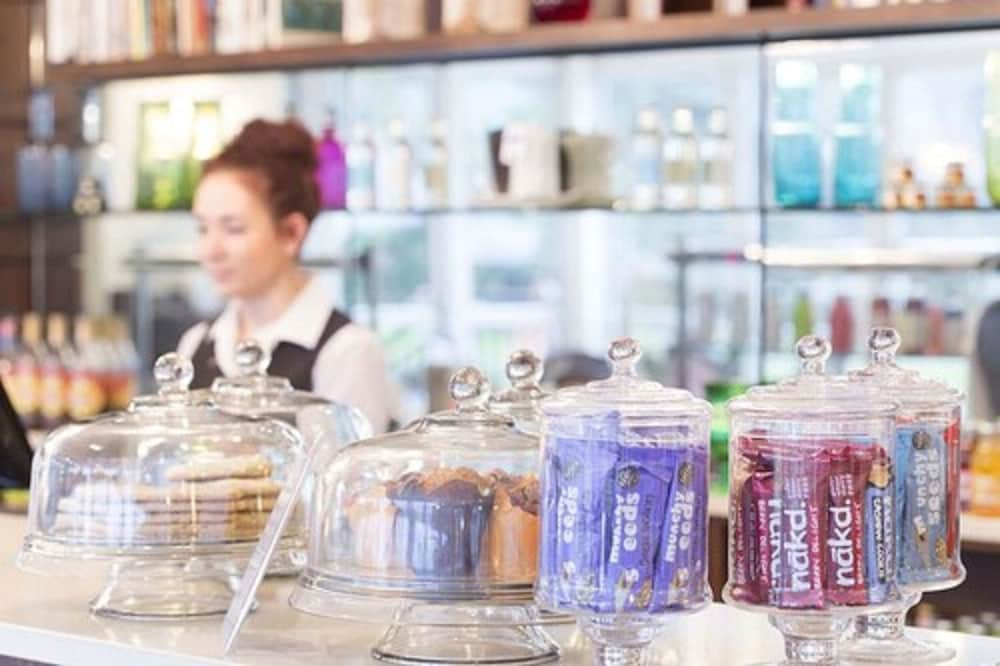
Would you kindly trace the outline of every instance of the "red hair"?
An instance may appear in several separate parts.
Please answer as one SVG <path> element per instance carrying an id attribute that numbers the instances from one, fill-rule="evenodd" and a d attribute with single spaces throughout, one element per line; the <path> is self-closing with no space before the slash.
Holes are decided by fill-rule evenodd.
<path id="1" fill-rule="evenodd" d="M 275 220 L 278 221 L 293 213 L 301 213 L 309 222 L 317 215 L 320 208 L 318 187 L 315 178 L 317 163 L 313 138 L 299 122 L 292 120 L 278 122 L 256 119 L 245 125 L 238 135 L 228 143 L 218 155 L 203 164 L 203 176 L 215 172 L 231 170 L 250 175 L 249 182 L 267 204 Z"/>

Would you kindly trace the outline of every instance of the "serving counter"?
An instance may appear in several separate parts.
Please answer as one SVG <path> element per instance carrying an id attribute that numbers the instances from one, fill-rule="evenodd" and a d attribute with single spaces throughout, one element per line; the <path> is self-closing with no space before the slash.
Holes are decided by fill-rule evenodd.
<path id="1" fill-rule="evenodd" d="M 232 655 L 221 657 L 220 619 L 173 622 L 134 622 L 94 618 L 87 612 L 87 603 L 100 589 L 104 581 L 27 575 L 16 569 L 14 560 L 24 532 L 24 517 L 0 514 L 0 655 L 50 664 L 120 666 L 192 666 L 230 664 L 261 666 L 296 664 L 305 666 L 315 664 L 349 666 L 375 663 L 367 652 L 385 627 L 331 621 L 293 611 L 287 604 L 291 580 L 267 580 L 259 596 L 260 608 L 250 618 Z M 679 620 L 653 648 L 654 664 L 689 664 L 701 666 L 737 666 L 781 657 L 781 639 L 763 617 L 715 604 L 706 612 Z M 994 666 L 1000 663 L 1000 639 L 967 636 L 946 632 L 931 632 L 936 640 L 956 647 L 958 656 L 950 666 Z M 565 664 L 590 664 L 590 656 L 580 635 L 569 625 L 550 630 L 563 648 Z"/>

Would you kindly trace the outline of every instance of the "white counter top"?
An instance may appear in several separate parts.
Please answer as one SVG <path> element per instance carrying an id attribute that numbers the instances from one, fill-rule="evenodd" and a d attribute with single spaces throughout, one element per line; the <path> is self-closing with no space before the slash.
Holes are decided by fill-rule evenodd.
<path id="1" fill-rule="evenodd" d="M 179 622 L 134 622 L 93 618 L 87 611 L 87 602 L 101 588 L 101 581 L 39 576 L 18 572 L 13 563 L 23 532 L 24 518 L 0 515 L 0 654 L 54 664 L 117 666 L 190 666 L 237 664 L 256 666 L 300 665 L 349 666 L 375 663 L 367 652 L 384 627 L 345 623 L 305 615 L 291 609 L 287 603 L 291 581 L 266 581 L 260 598 L 261 608 L 251 616 L 232 656 L 221 658 L 220 619 Z M 688 664 L 700 666 L 737 666 L 781 657 L 780 635 L 769 626 L 765 616 L 743 612 L 720 605 L 698 615 L 681 618 L 654 647 L 657 664 Z M 946 632 L 933 632 L 936 640 L 954 646 L 960 655 L 950 666 L 993 666 L 1000 663 L 1000 639 L 972 637 Z M 590 664 L 582 639 L 569 627 L 558 627 L 550 631 L 564 648 L 563 664 Z"/>

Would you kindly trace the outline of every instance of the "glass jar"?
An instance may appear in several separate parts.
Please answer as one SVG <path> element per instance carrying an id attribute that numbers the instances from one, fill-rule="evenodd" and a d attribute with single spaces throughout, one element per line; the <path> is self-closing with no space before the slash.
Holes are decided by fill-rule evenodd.
<path id="1" fill-rule="evenodd" d="M 393 624 L 372 651 L 377 658 L 405 663 L 542 663 L 558 656 L 558 648 L 537 625 L 551 621 L 532 604 L 533 585 L 537 570 L 539 529 L 538 438 L 517 431 L 511 418 L 488 410 L 489 383 L 476 368 L 463 368 L 452 377 L 449 388 L 457 409 L 428 415 L 400 431 L 359 442 L 344 449 L 325 465 L 314 492 L 308 560 L 289 601 L 294 608 L 313 614 L 382 624 L 391 616 Z M 452 640 L 457 627 L 461 627 L 462 643 Z"/>
<path id="2" fill-rule="evenodd" d="M 154 369 L 160 393 L 134 399 L 126 412 L 112 413 L 89 422 L 59 428 L 43 443 L 34 460 L 27 534 L 17 562 L 22 569 L 45 575 L 87 575 L 110 572 L 107 586 L 90 606 L 99 615 L 140 619 L 174 618 L 225 613 L 239 575 L 253 551 L 290 469 L 304 451 L 301 438 L 289 425 L 268 419 L 247 419 L 224 413 L 188 388 L 194 372 L 190 362 L 174 353 L 159 358 Z M 274 566 L 289 566 L 304 559 L 305 527 L 301 514 L 296 514 L 280 543 Z"/>
<path id="3" fill-rule="evenodd" d="M 825 364 L 831 353 L 829 341 L 806 335 L 796 346 L 803 367 L 799 376 L 770 387 L 759 387 L 729 402 L 730 439 L 729 577 L 723 593 L 726 602 L 744 609 L 769 613 L 773 625 L 784 635 L 787 658 L 790 663 L 836 663 L 838 642 L 853 618 L 865 611 L 887 608 L 899 600 L 894 563 L 893 475 L 895 471 L 893 437 L 898 404 L 878 397 L 840 377 L 826 376 Z"/>
<path id="4" fill-rule="evenodd" d="M 629 337 L 612 342 L 609 353 L 614 374 L 608 379 L 561 390 L 543 402 L 542 534 L 536 599 L 545 609 L 575 615 L 582 630 L 596 645 L 597 664 L 640 663 L 646 645 L 654 639 L 669 616 L 702 609 L 712 598 L 707 584 L 708 458 L 711 407 L 684 390 L 666 388 L 655 382 L 639 379 L 635 369 L 641 354 L 639 344 Z"/>
<path id="5" fill-rule="evenodd" d="M 895 427 L 895 474 L 894 493 L 895 547 L 898 582 L 903 592 L 902 602 L 888 612 L 860 616 L 855 622 L 855 633 L 841 652 L 852 662 L 883 662 L 890 659 L 910 663 L 936 663 L 953 659 L 954 649 L 903 635 L 906 612 L 918 603 L 922 593 L 955 587 L 963 581 L 966 573 L 960 558 L 959 522 L 961 511 L 960 483 L 961 461 L 960 443 L 962 394 L 954 389 L 896 365 L 895 358 L 901 343 L 900 335 L 891 327 L 875 327 L 867 341 L 872 360 L 866 368 L 850 373 L 850 379 L 875 393 L 900 402 Z"/>

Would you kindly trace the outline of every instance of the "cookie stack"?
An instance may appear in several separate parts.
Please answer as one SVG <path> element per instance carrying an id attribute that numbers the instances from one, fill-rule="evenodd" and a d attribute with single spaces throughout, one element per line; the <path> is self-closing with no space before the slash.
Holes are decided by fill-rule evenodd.
<path id="1" fill-rule="evenodd" d="M 215 544 L 256 540 L 265 526 L 282 486 L 270 479 L 272 465 L 262 456 L 254 454 L 224 458 L 217 455 L 195 458 L 165 470 L 160 484 L 113 482 L 80 483 L 58 505 L 55 520 L 55 532 L 67 540 L 125 547 L 135 545 Z"/>

